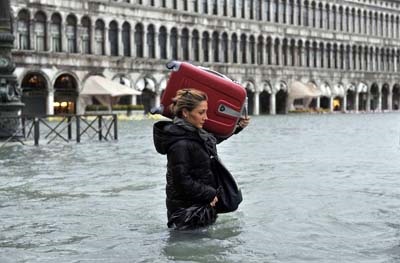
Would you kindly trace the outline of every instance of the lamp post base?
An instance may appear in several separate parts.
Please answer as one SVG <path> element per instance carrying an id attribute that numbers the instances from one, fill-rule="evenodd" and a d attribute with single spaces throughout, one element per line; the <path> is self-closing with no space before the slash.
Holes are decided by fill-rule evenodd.
<path id="1" fill-rule="evenodd" d="M 0 103 L 0 140 L 6 140 L 13 136 L 19 137 L 23 136 L 21 128 L 22 128 L 21 119 L 20 117 L 22 109 L 25 105 L 21 102 L 12 102 L 8 103 Z"/>

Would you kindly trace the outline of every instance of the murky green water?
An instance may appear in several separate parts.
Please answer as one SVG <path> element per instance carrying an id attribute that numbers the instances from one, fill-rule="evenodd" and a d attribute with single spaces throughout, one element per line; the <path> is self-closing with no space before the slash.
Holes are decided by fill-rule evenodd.
<path id="1" fill-rule="evenodd" d="M 248 129 L 219 145 L 220 156 L 236 178 L 243 191 L 244 200 L 237 212 L 220 216 L 216 224 L 207 229 L 188 232 L 174 232 L 166 228 L 165 192 L 165 156 L 157 155 L 152 144 L 152 120 L 119 122 L 119 142 L 63 143 L 38 146 L 12 146 L 0 149 L 0 262 L 273 262 L 400 262 L 400 114 L 339 114 L 334 115 L 294 115 L 254 117 Z"/>

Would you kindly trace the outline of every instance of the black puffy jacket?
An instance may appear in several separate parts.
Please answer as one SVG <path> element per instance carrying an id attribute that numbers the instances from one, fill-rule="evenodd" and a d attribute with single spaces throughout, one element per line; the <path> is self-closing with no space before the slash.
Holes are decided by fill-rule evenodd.
<path id="1" fill-rule="evenodd" d="M 181 127 L 174 124 L 170 121 L 160 121 L 154 124 L 153 133 L 154 144 L 157 151 L 162 154 L 167 154 L 166 194 L 166 204 L 168 211 L 168 216 L 178 208 L 187 208 L 194 204 L 205 204 L 210 203 L 217 194 L 215 180 L 211 168 L 210 156 L 207 152 L 203 141 L 196 132 L 189 131 Z"/>

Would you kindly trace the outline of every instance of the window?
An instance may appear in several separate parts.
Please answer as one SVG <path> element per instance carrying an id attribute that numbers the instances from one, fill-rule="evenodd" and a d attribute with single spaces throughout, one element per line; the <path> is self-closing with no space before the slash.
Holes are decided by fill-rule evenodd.
<path id="1" fill-rule="evenodd" d="M 125 22 L 123 25 L 122 30 L 122 37 L 123 51 L 123 55 L 129 57 L 131 56 L 131 37 L 130 39 L 131 33 L 131 27 L 129 23 Z"/>
<path id="2" fill-rule="evenodd" d="M 77 27 L 76 18 L 73 16 L 71 15 L 67 17 L 66 35 L 67 37 L 67 51 L 70 53 L 76 53 L 77 51 L 77 47 L 76 43 L 77 37 L 76 39 L 77 33 Z"/>
<path id="3" fill-rule="evenodd" d="M 118 56 L 119 49 L 118 48 L 118 25 L 116 21 L 112 21 L 109 26 L 109 36 L 110 54 L 112 56 Z"/>
<path id="4" fill-rule="evenodd" d="M 148 57 L 151 58 L 155 58 L 155 32 L 154 27 L 153 25 L 149 25 L 147 29 L 147 37 L 148 53 Z"/>
<path id="5" fill-rule="evenodd" d="M 51 32 L 50 30 L 52 45 L 52 51 L 55 52 L 60 52 L 62 51 L 61 46 L 61 19 L 60 15 L 56 14 L 54 14 L 51 19 Z"/>
<path id="6" fill-rule="evenodd" d="M 105 26 L 103 21 L 99 20 L 97 20 L 95 26 L 95 54 L 98 55 L 105 55 L 105 45 L 104 40 Z"/>
<path id="7" fill-rule="evenodd" d="M 144 35 L 143 25 L 139 23 L 135 27 L 135 37 L 136 53 L 136 57 L 142 58 L 143 57 L 144 39 L 143 41 Z"/>
<path id="8" fill-rule="evenodd" d="M 18 18 L 18 22 L 17 27 L 19 39 L 18 38 L 19 45 L 19 49 L 23 50 L 27 50 L 30 49 L 29 33 L 29 15 L 28 11 L 24 10 L 23 10 L 19 13 Z"/>
<path id="9" fill-rule="evenodd" d="M 161 59 L 167 59 L 167 32 L 165 27 L 161 27 L 160 30 L 159 35 L 159 39 L 160 53 Z"/>
<path id="10" fill-rule="evenodd" d="M 82 42 L 82 53 L 87 54 L 91 53 L 90 46 L 90 40 L 91 28 L 90 21 L 88 17 L 83 17 L 82 20 L 81 24 L 82 24 L 81 38 Z"/>
<path id="11" fill-rule="evenodd" d="M 44 51 L 47 49 L 46 44 L 46 19 L 45 15 L 41 12 L 38 12 L 35 16 L 35 26 L 36 46 L 36 50 L 39 51 Z"/>

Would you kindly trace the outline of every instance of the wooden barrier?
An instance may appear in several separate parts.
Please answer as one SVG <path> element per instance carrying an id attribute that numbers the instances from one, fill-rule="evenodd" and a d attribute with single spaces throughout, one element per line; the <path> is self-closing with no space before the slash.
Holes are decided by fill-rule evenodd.
<path id="1" fill-rule="evenodd" d="M 0 117 L 0 120 L 5 118 L 17 120 L 20 124 L 20 129 L 11 133 L 6 137 L 0 139 L 3 143 L 0 147 L 4 146 L 8 142 L 13 141 L 17 141 L 22 144 L 33 137 L 34 145 L 39 145 L 40 138 L 44 138 L 47 142 L 49 144 L 57 140 L 61 140 L 67 143 L 73 141 L 80 143 L 83 137 L 86 136 L 92 140 L 96 135 L 99 141 L 106 140 L 118 140 L 118 135 L 117 114 L 84 114 L 82 115 L 54 115 L 32 116 L 24 115 L 16 117 Z M 73 129 L 76 129 L 75 138 L 73 136 Z M 4 134 L 4 128 L 0 127 L 0 130 L 2 130 Z"/>

